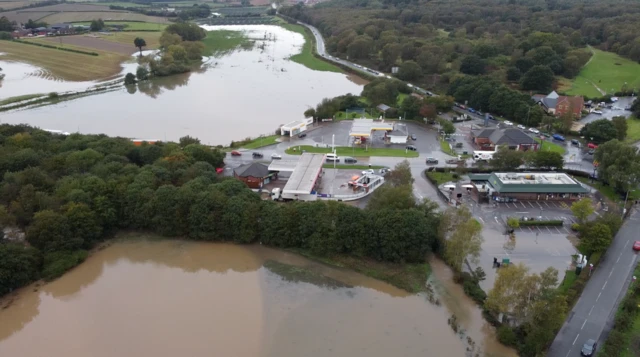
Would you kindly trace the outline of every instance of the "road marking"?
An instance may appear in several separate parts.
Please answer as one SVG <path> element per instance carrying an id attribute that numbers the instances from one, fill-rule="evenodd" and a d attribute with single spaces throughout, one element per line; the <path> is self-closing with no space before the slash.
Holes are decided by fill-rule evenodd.
<path id="1" fill-rule="evenodd" d="M 572 350 L 569 350 L 566 356 L 567 357 L 570 355 L 571 351 Z"/>
<path id="2" fill-rule="evenodd" d="M 621 257 L 620 255 L 616 262 L 617 263 L 618 263 Z"/>
<path id="3" fill-rule="evenodd" d="M 601 296 L 601 292 L 600 292 L 596 300 L 596 303 L 598 301 L 600 296 Z"/>
<path id="4" fill-rule="evenodd" d="M 585 322 L 584 320 L 582 327 L 581 328 L 581 331 L 584 327 L 587 321 L 585 318 Z"/>
<path id="5" fill-rule="evenodd" d="M 525 206 L 524 202 L 520 202 L 524 208 L 526 208 L 526 204 Z"/>
<path id="6" fill-rule="evenodd" d="M 505 206 L 508 207 L 509 207 L 508 203 L 505 202 Z"/>
<path id="7" fill-rule="evenodd" d="M 595 306 L 592 306 L 591 310 L 590 308 L 589 316 L 590 316 Z"/>
<path id="8" fill-rule="evenodd" d="M 551 230 L 547 227 L 544 227 L 548 230 L 549 234 L 551 234 Z"/>
<path id="9" fill-rule="evenodd" d="M 542 207 L 542 205 L 538 202 L 536 200 L 536 202 L 541 209 Z"/>
<path id="10" fill-rule="evenodd" d="M 484 224 L 485 223 L 484 220 L 480 217 L 477 218 Z"/>
<path id="11" fill-rule="evenodd" d="M 613 268 L 610 273 L 609 276 L 610 278 L 615 268 Z"/>
<path id="12" fill-rule="evenodd" d="M 574 346 L 579 336 L 579 333 L 574 340 L 573 344 Z"/>
<path id="13" fill-rule="evenodd" d="M 603 284 L 602 290 L 604 290 L 604 288 L 605 288 L 608 281 L 609 280 L 605 281 L 604 286 Z"/>
<path id="14" fill-rule="evenodd" d="M 534 208 L 533 204 L 529 201 L 528 202 L 532 208 Z"/>
<path id="15" fill-rule="evenodd" d="M 544 202 L 547 207 L 550 207 L 548 203 L 546 202 Z"/>
<path id="16" fill-rule="evenodd" d="M 494 217 L 494 218 L 496 222 L 496 223 L 500 224 L 500 223 L 497 218 L 498 217 Z"/>
<path id="17" fill-rule="evenodd" d="M 530 212 L 515 212 L 518 214 L 527 214 Z"/>

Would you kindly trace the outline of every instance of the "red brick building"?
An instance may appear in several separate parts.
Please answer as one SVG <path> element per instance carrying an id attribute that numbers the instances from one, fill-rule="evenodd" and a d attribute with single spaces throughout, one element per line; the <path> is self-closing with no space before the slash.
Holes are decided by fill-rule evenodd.
<path id="1" fill-rule="evenodd" d="M 537 94 L 532 96 L 532 99 L 544 109 L 548 113 L 558 117 L 562 116 L 571 110 L 575 118 L 581 118 L 581 113 L 584 107 L 584 98 L 580 96 L 560 96 L 554 91 L 547 95 Z"/>

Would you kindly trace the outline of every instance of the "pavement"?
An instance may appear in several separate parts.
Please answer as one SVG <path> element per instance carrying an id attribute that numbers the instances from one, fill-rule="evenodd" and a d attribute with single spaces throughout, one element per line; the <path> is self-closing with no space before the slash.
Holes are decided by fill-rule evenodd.
<path id="1" fill-rule="evenodd" d="M 598 341 L 598 345 L 602 346 L 608 332 L 613 326 L 613 322 L 618 305 L 626 292 L 630 284 L 634 268 L 638 258 L 638 254 L 632 250 L 632 246 L 637 237 L 637 233 L 640 228 L 640 211 L 633 207 L 630 217 L 623 225 L 588 282 L 579 300 L 569 313 L 568 318 L 553 342 L 546 356 L 556 357 L 579 356 L 582 345 L 589 339 L 594 339 Z"/>

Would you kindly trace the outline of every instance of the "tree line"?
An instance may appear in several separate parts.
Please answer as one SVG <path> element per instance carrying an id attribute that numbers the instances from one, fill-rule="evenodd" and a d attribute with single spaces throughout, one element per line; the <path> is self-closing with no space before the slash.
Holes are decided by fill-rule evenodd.
<path id="1" fill-rule="evenodd" d="M 318 27 L 327 39 L 327 50 L 334 54 L 389 73 L 392 67 L 399 67 L 398 77 L 431 88 L 446 87 L 459 73 L 474 74 L 488 74 L 501 81 L 517 83 L 524 90 L 547 90 L 555 74 L 573 79 L 592 54 L 584 47 L 589 45 L 617 53 L 636 61 L 640 60 L 639 24 L 634 20 L 640 12 L 640 4 L 626 2 L 610 1 L 586 3 L 573 0 L 560 3 L 556 1 L 542 3 L 531 1 L 453 1 L 437 2 L 427 1 L 381 0 L 371 1 L 347 0 L 328 2 L 312 7 L 299 4 L 280 9 L 281 13 Z"/>
<path id="2" fill-rule="evenodd" d="M 72 134 L 68 136 L 56 135 L 27 126 L 1 125 L 0 133 L 0 169 L 3 179 L 0 185 L 0 227 L 25 232 L 27 245 L 15 240 L 14 232 L 0 240 L 0 257 L 11 256 L 0 260 L 0 295 L 40 278 L 53 279 L 84 260 L 89 250 L 121 229 L 147 230 L 169 237 L 179 237 L 204 241 L 223 241 L 239 243 L 260 243 L 283 248 L 301 248 L 318 255 L 339 253 L 392 262 L 422 262 L 435 245 L 439 217 L 432 202 L 415 202 L 411 188 L 411 175 L 407 165 L 389 177 L 390 186 L 379 188 L 366 210 L 335 202 L 295 202 L 283 204 L 263 200 L 243 183 L 233 178 L 218 177 L 215 169 L 223 165 L 224 152 L 203 145 L 195 138 L 185 137 L 176 142 L 135 145 L 128 139 L 94 135 Z"/>

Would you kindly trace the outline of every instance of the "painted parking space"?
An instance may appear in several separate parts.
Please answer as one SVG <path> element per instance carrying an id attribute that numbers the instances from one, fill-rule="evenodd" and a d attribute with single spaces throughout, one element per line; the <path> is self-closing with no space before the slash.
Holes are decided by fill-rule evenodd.
<path id="1" fill-rule="evenodd" d="M 509 202 L 500 202 L 496 205 L 512 209 L 539 209 L 546 210 L 544 209 L 561 210 L 570 210 L 570 204 L 565 202 L 559 201 L 533 201 L 521 200 L 523 201 Z"/>

